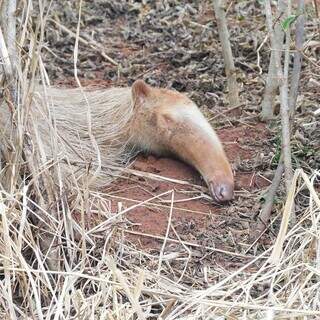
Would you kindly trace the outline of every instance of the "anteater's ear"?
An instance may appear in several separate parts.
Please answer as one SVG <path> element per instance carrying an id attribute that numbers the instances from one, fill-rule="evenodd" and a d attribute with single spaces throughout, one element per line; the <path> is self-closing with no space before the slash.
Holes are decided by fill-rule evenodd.
<path id="1" fill-rule="evenodd" d="M 147 84 L 142 80 L 137 80 L 133 83 L 132 88 L 132 95 L 133 101 L 135 105 L 140 105 L 144 103 L 151 95 L 152 91 L 152 87 Z"/>

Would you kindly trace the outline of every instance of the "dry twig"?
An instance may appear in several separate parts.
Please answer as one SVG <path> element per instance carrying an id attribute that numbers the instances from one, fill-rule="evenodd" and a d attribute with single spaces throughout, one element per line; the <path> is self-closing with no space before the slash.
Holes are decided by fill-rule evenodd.
<path id="1" fill-rule="evenodd" d="M 237 78 L 236 69 L 234 65 L 233 57 L 230 42 L 225 11 L 224 8 L 224 0 L 214 0 L 213 3 L 218 29 L 220 41 L 221 42 L 223 58 L 224 58 L 225 68 L 228 84 L 228 92 L 229 102 L 231 107 L 235 107 L 240 104 L 239 97 L 239 91 L 237 82 Z"/>
<path id="2" fill-rule="evenodd" d="M 272 181 L 271 187 L 270 185 L 265 201 L 265 202 L 258 217 L 258 222 L 254 231 L 253 239 L 257 239 L 267 226 L 270 219 L 270 218 L 275 196 L 281 181 L 282 176 L 284 169 L 282 159 L 280 159 Z"/>
<path id="3" fill-rule="evenodd" d="M 51 22 L 60 28 L 62 30 L 70 35 L 71 37 L 79 39 L 78 40 L 78 41 L 90 47 L 96 52 L 102 56 L 105 60 L 111 63 L 116 66 L 119 66 L 119 63 L 118 63 L 108 55 L 107 55 L 102 47 L 92 39 L 89 41 L 87 40 L 70 30 L 66 27 L 60 23 L 53 19 L 51 19 L 47 20 Z"/>
<path id="4" fill-rule="evenodd" d="M 275 57 L 276 54 L 279 54 L 281 59 L 283 44 L 284 33 L 281 26 L 280 20 L 284 13 L 286 9 L 286 2 L 283 0 L 279 0 L 277 7 L 277 18 L 274 23 L 274 27 L 275 47 L 272 47 L 269 64 L 268 70 L 268 74 L 266 79 L 265 90 L 263 98 L 261 105 L 261 120 L 269 120 L 273 118 L 274 104 L 275 98 L 277 94 L 277 90 L 279 87 L 279 80 L 277 76 L 277 67 Z"/>
<path id="5" fill-rule="evenodd" d="M 290 141 L 290 133 L 289 112 L 288 89 L 288 65 L 289 61 L 288 56 L 289 52 L 289 48 L 287 46 L 286 54 L 287 58 L 285 60 L 286 63 L 284 67 L 284 71 L 282 71 L 281 57 L 279 51 L 277 51 L 278 45 L 276 36 L 273 27 L 271 5 L 269 0 L 265 0 L 265 5 L 266 17 L 271 43 L 272 49 L 274 52 L 274 56 L 277 73 L 278 80 L 280 84 L 281 115 L 282 133 L 282 148 L 284 160 L 285 172 L 285 179 L 286 189 L 288 193 L 291 185 L 292 175 L 291 150 Z"/>
<path id="6" fill-rule="evenodd" d="M 295 40 L 295 47 L 296 51 L 294 54 L 294 58 L 290 89 L 289 102 L 290 115 L 293 116 L 295 110 L 299 87 L 301 69 L 302 59 L 302 54 L 304 42 L 304 0 L 298 0 L 298 12 L 299 16 L 296 21 Z"/>

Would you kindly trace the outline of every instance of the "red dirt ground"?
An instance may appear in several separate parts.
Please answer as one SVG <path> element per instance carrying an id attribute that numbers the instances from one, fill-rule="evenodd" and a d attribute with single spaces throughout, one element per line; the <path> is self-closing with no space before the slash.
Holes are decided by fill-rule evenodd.
<path id="1" fill-rule="evenodd" d="M 183 180 L 195 185 L 203 185 L 206 195 L 201 197 L 201 192 L 198 188 L 165 181 L 158 181 L 131 175 L 124 179 L 118 179 L 105 190 L 112 201 L 112 212 L 117 212 L 120 202 L 122 209 L 131 207 L 145 201 L 149 200 L 149 206 L 141 205 L 129 210 L 124 217 L 132 226 L 124 232 L 125 238 L 140 249 L 149 251 L 160 249 L 168 227 L 168 220 L 171 202 L 171 191 L 174 190 L 174 201 L 185 199 L 186 201 L 174 202 L 171 223 L 181 240 L 188 241 L 203 246 L 207 246 L 235 252 L 235 249 L 242 253 L 251 244 L 250 235 L 250 224 L 258 212 L 260 203 L 251 193 L 264 190 L 270 182 L 256 172 L 252 172 L 251 165 L 248 171 L 236 168 L 241 161 L 254 161 L 262 153 L 268 152 L 268 146 L 261 143 L 270 137 L 269 131 L 263 123 L 253 122 L 249 124 L 240 124 L 216 130 L 223 143 L 227 155 L 235 170 L 235 199 L 230 203 L 222 206 L 212 201 L 208 196 L 205 185 L 198 173 L 191 167 L 177 160 L 166 158 L 157 158 L 151 155 L 139 155 L 130 168 L 133 169 L 158 175 L 168 178 Z M 110 87 L 109 81 L 97 79 L 95 80 L 83 80 L 81 85 L 99 88 Z M 56 85 L 69 86 L 73 87 L 75 83 L 73 78 L 67 78 L 60 83 L 56 81 Z M 240 117 L 240 109 L 228 113 L 229 117 Z M 177 240 L 177 236 L 170 229 L 169 238 Z M 91 227 L 95 224 L 101 222 L 92 217 Z M 225 265 L 230 260 L 224 260 Z M 158 196 L 155 200 L 149 199 Z"/>
<path id="2" fill-rule="evenodd" d="M 222 206 L 214 203 L 206 197 L 205 198 L 174 203 L 171 222 L 181 239 L 202 245 L 208 245 L 227 250 L 234 251 L 234 243 L 220 245 L 227 234 L 231 231 L 235 240 L 243 241 L 248 238 L 250 215 L 257 213 L 244 208 L 244 218 L 239 217 L 239 212 L 233 214 L 234 204 L 238 205 L 239 199 L 245 194 L 249 194 L 254 191 L 263 189 L 269 185 L 268 181 L 252 172 L 240 172 L 235 170 L 236 196 L 232 203 Z M 119 179 L 105 191 L 114 197 L 112 210 L 116 210 L 120 201 L 123 208 L 127 208 L 139 202 L 145 201 L 157 195 L 169 193 L 151 201 L 153 203 L 161 206 L 139 206 L 127 212 L 126 217 L 132 224 L 131 229 L 126 232 L 126 238 L 142 249 L 160 249 L 162 242 L 155 237 L 164 237 L 167 229 L 171 202 L 171 194 L 170 190 L 174 190 L 174 201 L 199 196 L 201 192 L 197 191 L 192 187 L 164 181 L 157 181 L 132 175 L 129 179 Z M 268 138 L 268 132 L 264 124 L 258 123 L 252 126 L 243 125 L 236 127 L 225 128 L 217 131 L 225 146 L 226 153 L 233 164 L 240 160 L 253 160 L 261 151 L 254 147 L 248 148 L 256 141 Z M 188 181 L 192 184 L 204 185 L 198 173 L 188 165 L 176 160 L 165 158 L 157 158 L 151 155 L 147 156 L 140 155 L 133 164 L 132 169 L 155 174 L 166 177 Z M 176 235 L 170 229 L 169 238 L 177 239 Z"/>

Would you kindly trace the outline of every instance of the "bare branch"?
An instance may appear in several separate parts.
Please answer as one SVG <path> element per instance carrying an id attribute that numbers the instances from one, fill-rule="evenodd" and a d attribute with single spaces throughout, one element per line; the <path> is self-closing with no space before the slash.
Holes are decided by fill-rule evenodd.
<path id="1" fill-rule="evenodd" d="M 318 2 L 317 0 L 313 0 L 313 2 L 315 10 L 316 16 L 318 21 L 317 26 L 318 24 L 318 32 L 320 35 L 320 23 L 319 18 L 320 20 L 320 15 L 318 6 Z"/>
<path id="2" fill-rule="evenodd" d="M 239 92 L 236 75 L 236 69 L 234 65 L 233 57 L 231 48 L 230 44 L 229 35 L 224 7 L 224 0 L 214 0 L 213 3 L 215 14 L 216 19 L 218 28 L 219 36 L 222 48 L 222 52 L 224 60 L 225 68 L 228 84 L 228 89 L 229 93 L 228 94 L 229 102 L 232 107 L 240 104 L 239 99 Z"/>
<path id="3" fill-rule="evenodd" d="M 304 0 L 298 0 L 298 9 L 299 17 L 297 18 L 295 36 L 295 43 L 296 51 L 294 55 L 294 62 L 291 81 L 289 100 L 289 105 L 291 117 L 294 113 L 297 98 L 300 78 L 302 59 L 302 54 L 304 39 L 304 13 L 303 15 L 304 7 Z"/>
<path id="4" fill-rule="evenodd" d="M 269 120 L 273 117 L 274 105 L 275 96 L 277 95 L 277 91 L 279 87 L 279 84 L 277 80 L 277 75 L 276 64 L 274 55 L 274 51 L 271 51 L 268 73 L 266 81 L 265 91 L 262 103 L 262 108 L 260 116 L 263 121 Z M 284 34 L 281 26 L 280 19 L 285 12 L 286 4 L 284 0 L 278 0 L 277 16 L 277 20 L 275 26 L 276 49 L 279 53 L 281 58 L 283 43 Z"/>
<path id="5" fill-rule="evenodd" d="M 70 35 L 71 37 L 76 38 L 77 38 L 79 42 L 83 43 L 83 44 L 88 46 L 98 53 L 99 54 L 107 61 L 118 67 L 120 66 L 120 64 L 116 62 L 116 61 L 106 54 L 104 50 L 101 46 L 101 45 L 96 42 L 92 39 L 90 39 L 90 41 L 83 38 L 70 30 L 60 23 L 53 19 L 48 19 L 48 21 L 52 22 L 62 30 Z"/>
<path id="6" fill-rule="evenodd" d="M 270 187 L 269 188 L 264 204 L 258 217 L 258 222 L 254 232 L 253 239 L 254 239 L 258 238 L 267 226 L 270 219 L 271 214 L 275 196 L 281 181 L 282 176 L 284 169 L 283 161 L 281 156 L 279 161 L 278 166 L 276 170 Z"/>
<path id="7" fill-rule="evenodd" d="M 8 0 L 4 1 L 1 7 L 1 26 L 3 30 L 3 34 L 1 36 L 4 40 L 7 46 L 9 56 L 12 66 L 12 71 L 14 71 L 16 66 L 17 61 L 16 44 L 16 20 L 15 16 L 16 8 L 16 0 Z"/>
<path id="8" fill-rule="evenodd" d="M 267 23 L 268 28 L 270 36 L 272 50 L 274 51 L 275 65 L 276 65 L 277 75 L 280 86 L 281 117 L 282 131 L 282 150 L 284 158 L 286 190 L 289 191 L 293 174 L 292 173 L 291 153 L 290 140 L 289 110 L 288 97 L 288 81 L 287 74 L 288 66 L 286 65 L 284 67 L 285 72 L 282 71 L 282 68 L 280 52 L 281 51 L 277 50 L 278 46 L 277 41 L 273 27 L 271 5 L 269 0 L 265 0 L 265 11 Z M 289 63 L 289 59 L 286 59 L 286 64 Z M 288 46 L 285 51 L 288 52 Z"/>
<path id="9" fill-rule="evenodd" d="M 5 75 L 9 78 L 11 78 L 13 73 L 12 71 L 12 67 L 11 62 L 9 56 L 8 50 L 6 45 L 1 27 L 0 28 L 0 55 L 4 71 Z"/>

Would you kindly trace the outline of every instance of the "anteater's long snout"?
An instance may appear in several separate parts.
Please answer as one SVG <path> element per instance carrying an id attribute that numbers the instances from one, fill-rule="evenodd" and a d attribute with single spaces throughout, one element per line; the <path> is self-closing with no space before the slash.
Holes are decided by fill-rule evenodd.
<path id="1" fill-rule="evenodd" d="M 193 111 L 193 116 L 185 117 L 183 125 L 172 122 L 176 127 L 171 130 L 174 134 L 169 135 L 168 144 L 168 149 L 178 155 L 181 159 L 195 167 L 202 176 L 206 183 L 213 199 L 217 202 L 222 203 L 232 200 L 234 196 L 234 179 L 233 172 L 220 140 L 211 126 L 198 109 Z"/>
<path id="2" fill-rule="evenodd" d="M 234 179 L 232 170 L 220 140 L 211 126 L 198 107 L 190 100 L 186 97 L 174 91 L 154 89 L 147 85 L 143 82 L 139 81 L 134 84 L 132 88 L 133 92 L 133 100 L 138 104 L 142 102 L 139 113 L 137 114 L 135 138 L 136 142 L 140 147 L 145 149 L 147 144 L 149 151 L 160 154 L 163 152 L 168 152 L 176 155 L 181 159 L 196 168 L 206 182 L 210 192 L 214 200 L 220 203 L 232 200 L 234 195 Z M 157 102 L 157 108 L 151 109 L 150 107 L 143 109 L 147 105 Z M 140 117 L 142 113 L 145 117 Z"/>

